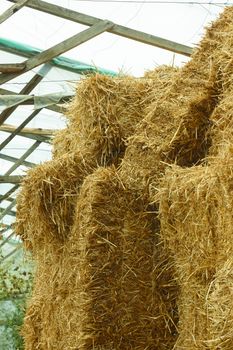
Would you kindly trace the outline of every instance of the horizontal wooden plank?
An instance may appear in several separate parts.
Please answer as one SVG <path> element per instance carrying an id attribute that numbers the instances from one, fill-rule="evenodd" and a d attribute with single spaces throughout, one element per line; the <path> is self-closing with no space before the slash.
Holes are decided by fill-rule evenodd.
<path id="1" fill-rule="evenodd" d="M 49 144 L 51 143 L 51 138 L 48 136 L 44 136 L 33 134 L 28 133 L 24 133 L 20 131 L 21 132 L 17 132 L 17 135 L 24 137 L 29 139 L 36 140 Z M 11 133 L 10 131 L 4 130 L 4 132 L 8 132 Z"/>
<path id="2" fill-rule="evenodd" d="M 22 71 L 25 67 L 25 63 L 17 63 L 13 64 L 0 64 L 0 72 L 3 73 L 16 73 Z"/>
<path id="3" fill-rule="evenodd" d="M 57 131 L 53 129 L 31 128 L 26 128 L 28 127 L 24 128 L 23 128 L 20 133 L 21 135 L 28 134 L 32 134 L 36 135 L 45 136 L 51 137 Z M 0 131 L 10 132 L 11 133 L 15 131 L 16 129 L 16 127 L 8 124 L 4 124 L 0 126 Z"/>
<path id="4" fill-rule="evenodd" d="M 19 183 L 23 180 L 24 176 L 14 175 L 10 175 L 8 176 L 0 176 L 0 183 L 8 183 L 17 184 Z"/>

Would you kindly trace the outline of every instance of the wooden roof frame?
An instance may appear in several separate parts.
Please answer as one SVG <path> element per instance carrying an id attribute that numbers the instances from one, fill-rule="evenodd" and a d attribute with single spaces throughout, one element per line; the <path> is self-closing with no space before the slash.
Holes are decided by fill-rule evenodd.
<path id="1" fill-rule="evenodd" d="M 146 44 L 187 56 L 191 55 L 193 49 L 188 46 L 133 29 L 105 20 L 78 12 L 40 0 L 6 0 L 14 4 L 0 16 L 0 25 L 17 12 L 24 7 L 26 7 L 68 20 L 77 23 L 88 26 L 88 28 L 61 42 L 48 49 L 30 56 L 22 64 L 0 64 L 0 85 L 10 81 L 15 78 L 39 66 L 48 64 L 55 58 L 73 48 L 105 32 L 110 33 Z M 41 130 L 26 129 L 27 124 L 39 113 L 41 109 L 33 111 L 20 125 L 15 128 L 4 123 L 17 108 L 21 103 L 4 110 L 0 115 L 0 131 L 8 132 L 9 136 L 0 145 L 0 158 L 13 162 L 12 167 L 4 174 L 0 176 L 0 183 L 10 183 L 14 185 L 8 192 L 0 196 L 0 202 L 7 199 L 10 203 L 7 208 L 0 208 L 0 220 L 6 215 L 16 215 L 12 209 L 15 204 L 15 200 L 12 196 L 19 187 L 22 176 L 14 175 L 10 174 L 21 165 L 25 165 L 32 168 L 35 164 L 27 161 L 27 157 L 43 142 L 48 142 L 52 133 L 47 132 L 47 134 Z M 36 140 L 31 147 L 19 158 L 7 156 L 1 152 L 8 143 L 18 135 Z M 32 78 L 19 93 L 19 95 L 29 95 L 28 104 L 33 104 L 34 96 L 30 96 L 31 91 L 43 80 L 43 75 L 37 73 Z M 15 95 L 15 93 L 0 87 L 0 94 L 5 95 Z M 44 107 L 57 112 L 60 112 L 62 108 L 56 105 Z M 70 97 L 65 96 L 60 102 L 66 101 Z M 17 48 L 13 51 L 17 55 Z"/>

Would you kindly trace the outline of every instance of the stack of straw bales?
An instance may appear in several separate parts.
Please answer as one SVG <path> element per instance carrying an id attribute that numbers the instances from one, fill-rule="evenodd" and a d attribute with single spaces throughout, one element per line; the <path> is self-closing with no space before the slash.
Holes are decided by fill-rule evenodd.
<path id="1" fill-rule="evenodd" d="M 96 344 L 96 348 L 117 348 L 121 346 L 141 349 L 161 342 L 161 349 L 169 349 L 174 337 L 175 327 L 169 312 L 174 313 L 175 296 L 167 302 L 168 291 L 175 289 L 173 284 L 167 292 L 164 287 L 167 281 L 163 274 L 171 276 L 171 271 L 161 272 L 157 280 L 153 282 L 154 264 L 159 265 L 158 256 L 154 254 L 154 249 L 158 244 L 158 237 L 154 234 L 153 221 L 144 203 L 140 202 L 126 191 L 114 167 L 105 169 L 99 166 L 118 165 L 126 147 L 126 140 L 134 131 L 137 122 L 144 118 L 148 104 L 166 89 L 173 75 L 177 74 L 177 70 L 169 67 L 162 67 L 154 72 L 148 72 L 145 77 L 140 79 L 103 77 L 98 75 L 82 81 L 77 88 L 77 95 L 68 107 L 68 128 L 57 135 L 54 141 L 54 149 L 53 160 L 37 167 L 29 172 L 18 198 L 17 231 L 24 241 L 26 247 L 31 249 L 38 265 L 33 294 L 25 319 L 23 330 L 26 349 L 88 349 Z M 137 232 L 141 232 L 138 238 L 135 237 Z M 148 236 L 148 242 L 143 238 Z"/>
<path id="2" fill-rule="evenodd" d="M 168 164 L 176 163 L 181 166 L 191 166 L 200 162 L 201 159 L 205 157 L 211 144 L 209 132 L 211 123 L 210 117 L 218 102 L 218 98 L 221 93 L 221 85 L 218 81 L 219 77 L 219 73 L 217 63 L 213 62 L 211 55 L 218 47 L 218 40 L 210 40 L 212 30 L 209 31 L 194 54 L 190 62 L 180 69 L 170 82 L 166 90 L 161 94 L 148 106 L 146 117 L 138 124 L 134 133 L 129 139 L 125 155 L 120 166 L 121 168 L 120 172 L 125 181 L 127 187 L 144 195 L 149 193 L 149 184 L 158 182 Z"/>
<path id="3" fill-rule="evenodd" d="M 33 295 L 24 323 L 25 350 L 92 350 L 146 350 L 190 349 L 229 350 L 233 348 L 232 283 L 232 182 L 232 103 L 231 99 L 233 74 L 232 63 L 233 8 L 229 7 L 211 27 L 188 63 L 180 70 L 163 67 L 147 74 L 141 79 L 94 76 L 81 82 L 75 98 L 68 107 L 68 125 L 66 130 L 59 133 L 54 142 L 53 160 L 38 167 L 29 173 L 18 199 L 17 231 L 24 240 L 26 247 L 31 248 L 38 265 Z"/>
<path id="4" fill-rule="evenodd" d="M 160 209 L 161 234 L 166 248 L 174 260 L 175 275 L 180 289 L 178 300 L 179 320 L 179 336 L 175 345 L 175 349 L 220 349 L 229 350 L 233 348 L 232 279 L 232 230 L 233 224 L 232 203 L 232 149 L 233 136 L 232 119 L 232 92 L 233 72 L 230 57 L 233 52 L 232 46 L 233 24 L 233 8 L 228 8 L 209 31 L 207 39 L 213 41 L 218 41 L 220 45 L 213 51 L 212 58 L 213 64 L 218 72 L 216 82 L 219 92 L 215 98 L 217 103 L 210 117 L 212 126 L 209 131 L 211 146 L 205 159 L 200 166 L 194 166 L 190 168 L 183 168 L 172 165 L 160 182 L 158 193 L 154 195 L 154 200 L 158 201 Z"/>
<path id="5" fill-rule="evenodd" d="M 155 97 L 153 92 L 156 91 L 156 95 L 163 92 L 172 76 L 177 69 L 165 66 L 153 72 L 147 72 L 144 78 L 137 79 L 130 77 L 118 77 L 112 78 L 107 76 L 103 76 L 98 74 L 87 79 L 82 80 L 77 86 L 75 98 L 67 105 L 67 114 L 68 124 L 67 129 L 63 130 L 57 134 L 54 140 L 54 157 L 56 158 L 68 153 L 78 151 L 82 154 L 85 161 L 91 160 L 99 166 L 104 166 L 112 164 L 118 164 L 124 153 L 126 139 L 133 134 L 135 127 L 139 121 L 143 119 L 145 115 L 147 107 Z"/>
<path id="6" fill-rule="evenodd" d="M 77 309 L 72 311 L 73 326 L 77 326 L 76 340 L 73 335 L 69 343 L 80 349 L 147 349 L 168 349 L 172 348 L 176 335 L 175 322 L 175 298 L 176 286 L 169 279 L 172 275 L 170 270 L 163 271 L 164 267 L 162 254 L 158 255 L 158 231 L 153 218 L 154 214 L 141 199 L 136 198 L 132 192 L 126 190 L 118 178 L 115 167 L 111 168 L 100 168 L 85 179 L 77 203 L 77 214 L 69 244 L 72 253 L 66 263 L 73 271 L 79 255 L 79 265 L 75 276 L 70 281 L 71 300 L 75 303 Z"/>
<path id="7" fill-rule="evenodd" d="M 160 206 L 161 234 L 167 247 L 173 255 L 177 281 L 180 286 L 180 292 L 178 300 L 179 316 L 179 336 L 175 349 L 222 349 L 227 350 L 232 349 L 233 343 L 232 329 L 233 325 L 232 304 L 232 229 L 233 225 L 232 208 L 232 186 L 233 182 L 232 171 L 232 156 L 225 158 L 219 158 L 217 163 L 207 167 L 197 167 L 189 169 L 175 168 L 168 171 L 162 182 L 160 192 Z"/>

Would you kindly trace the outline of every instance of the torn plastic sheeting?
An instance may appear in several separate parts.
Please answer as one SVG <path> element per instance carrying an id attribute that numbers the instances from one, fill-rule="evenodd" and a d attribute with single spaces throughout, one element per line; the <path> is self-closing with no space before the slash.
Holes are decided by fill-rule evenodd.
<path id="1" fill-rule="evenodd" d="M 60 92 L 58 93 L 48 94 L 34 97 L 34 108 L 36 109 L 40 109 L 50 105 L 53 105 L 59 103 L 60 100 L 65 97 L 71 97 L 71 94 L 69 93 Z"/>
<path id="2" fill-rule="evenodd" d="M 10 107 L 12 107 L 33 99 L 32 104 L 33 106 L 34 104 L 34 109 L 39 109 L 52 105 L 56 104 L 60 102 L 62 98 L 67 97 L 71 97 L 73 96 L 69 93 L 60 92 L 58 93 L 48 94 L 39 96 L 27 95 L 0 95 L 0 107 L 5 107 L 2 111 Z"/>
<path id="3" fill-rule="evenodd" d="M 31 99 L 31 96 L 27 95 L 0 95 L 0 107 L 6 107 L 2 110 L 8 109 L 7 108 L 15 106 L 20 104 L 26 101 Z"/>

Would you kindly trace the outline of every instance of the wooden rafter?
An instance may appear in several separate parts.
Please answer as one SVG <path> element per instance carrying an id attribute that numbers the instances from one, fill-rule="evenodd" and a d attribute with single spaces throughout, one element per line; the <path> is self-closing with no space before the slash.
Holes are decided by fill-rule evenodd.
<path id="1" fill-rule="evenodd" d="M 113 26 L 113 23 L 108 21 L 101 21 L 87 29 L 52 47 L 44 51 L 25 61 L 25 69 L 19 73 L 11 74 L 5 74 L 0 77 L 0 84 L 5 83 L 24 73 L 29 71 L 38 66 L 44 63 L 49 62 L 52 58 L 56 57 L 69 50 L 95 37 L 104 32 L 108 29 Z"/>
<path id="2" fill-rule="evenodd" d="M 40 83 L 43 78 L 43 76 L 39 74 L 35 74 L 27 84 L 23 88 L 20 92 L 19 94 L 25 95 L 23 94 L 28 94 Z M 0 125 L 4 123 L 7 118 L 16 110 L 17 106 L 17 105 L 4 110 L 0 115 Z"/>
<path id="3" fill-rule="evenodd" d="M 0 214 L 0 220 L 2 220 L 2 218 L 10 212 L 13 210 L 11 210 L 16 204 L 16 200 L 13 200 L 8 207 L 4 209 L 0 208 L 1 209 Z"/>
<path id="4" fill-rule="evenodd" d="M 1 15 L 0 16 L 0 24 L 2 23 L 14 14 L 20 9 L 24 6 L 26 5 L 26 3 L 30 0 L 17 0 L 17 2 L 13 6 L 8 9 Z"/>
<path id="5" fill-rule="evenodd" d="M 42 109 L 39 109 L 34 111 L 13 131 L 11 133 L 0 145 L 0 151 L 15 137 L 18 133 L 19 132 L 32 120 L 33 120 L 36 115 L 38 115 L 41 110 Z M 37 142 L 39 142 L 38 140 Z"/>
<path id="6" fill-rule="evenodd" d="M 0 153 L 0 159 L 3 159 L 14 163 L 18 161 L 18 158 L 13 157 L 5 154 Z M 31 162 L 25 161 L 26 160 L 22 161 L 22 165 L 23 165 L 30 168 L 36 166 L 36 164 Z"/>
<path id="7" fill-rule="evenodd" d="M 38 147 L 41 143 L 40 141 L 36 141 L 31 147 L 29 147 L 27 151 L 19 158 L 5 174 L 5 176 L 6 176 L 10 175 L 13 171 L 17 169 L 28 156 L 33 153 L 36 148 L 38 148 Z M 1 179 L 1 175 L 0 177 Z"/>
<path id="8" fill-rule="evenodd" d="M 22 71 L 25 67 L 25 63 L 16 63 L 12 64 L 0 64 L 0 72 L 3 73 L 16 73 Z"/>
<path id="9" fill-rule="evenodd" d="M 29 133 L 25 133 L 21 131 L 20 131 L 16 133 L 18 134 L 17 135 L 30 139 L 35 140 L 49 144 L 50 144 L 51 137 L 47 136 L 38 135 L 33 133 L 34 134 Z M 5 132 L 12 133 L 12 131 L 4 130 L 1 131 Z"/>
<path id="10" fill-rule="evenodd" d="M 23 177 L 24 176 L 15 175 L 11 175 L 22 163 L 40 144 L 42 142 L 37 141 L 16 161 L 13 165 L 3 176 L 0 176 L 0 183 L 10 183 L 17 184 L 17 185 L 13 187 L 9 192 L 8 190 L 9 195 L 13 193 L 18 187 L 19 184 Z M 15 205 L 15 200 L 13 200 L 8 207 L 3 210 L 0 215 L 0 219 L 2 219 L 6 214 L 10 215 L 12 207 Z M 4 195 L 2 196 L 1 201 L 2 201 L 8 197 L 6 193 L 4 199 Z"/>
<path id="11" fill-rule="evenodd" d="M 0 248 L 4 246 L 15 234 L 14 231 L 10 234 L 9 234 L 7 238 L 6 237 L 2 243 L 1 241 Z M 9 230 L 11 228 L 7 228 L 5 231 Z"/>
<path id="12" fill-rule="evenodd" d="M 4 176 L 0 176 L 0 183 L 5 183 L 18 184 L 22 181 L 23 177 L 24 176 L 16 175 L 9 175 L 11 176 L 2 175 Z M 2 198 L 1 200 L 3 200 Z"/>
<path id="13" fill-rule="evenodd" d="M 19 186 L 19 182 L 17 182 L 14 186 L 3 195 L 0 196 L 0 202 L 5 200 L 9 198 L 18 188 Z"/>
<path id="14" fill-rule="evenodd" d="M 57 130 L 53 129 L 32 128 L 26 128 L 28 127 L 21 129 L 20 133 L 21 135 L 26 134 L 32 134 L 37 135 L 50 137 L 54 135 Z M 15 132 L 16 128 L 17 127 L 10 125 L 6 124 L 2 124 L 4 125 L 0 126 L 0 131 L 10 132 L 11 133 Z M 18 131 L 17 134 L 19 134 Z"/>
<path id="15" fill-rule="evenodd" d="M 114 26 L 106 31 L 127 38 L 134 40 L 164 49 L 187 56 L 191 55 L 193 49 L 191 47 L 181 44 L 139 31 L 123 26 L 114 23 Z M 39 0 L 30 0 L 26 6 L 31 8 L 37 10 L 69 20 L 78 23 L 85 25 L 91 26 L 95 24 L 101 20 L 98 18 L 81 13 L 59 6 L 51 4 L 47 2 Z M 17 0 L 7 0 L 11 2 L 15 2 Z"/>
<path id="16" fill-rule="evenodd" d="M 11 197 L 7 197 L 9 198 L 5 198 L 4 200 L 11 202 L 15 199 Z M 0 202 L 3 200 L 3 198 L 2 200 L 3 195 L 0 195 Z"/>

